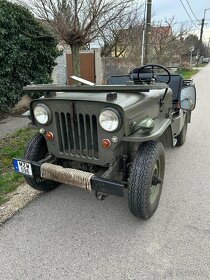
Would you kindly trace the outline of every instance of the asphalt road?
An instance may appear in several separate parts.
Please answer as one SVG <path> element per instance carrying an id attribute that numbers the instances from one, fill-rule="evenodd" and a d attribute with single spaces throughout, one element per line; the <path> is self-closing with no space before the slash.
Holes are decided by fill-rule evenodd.
<path id="1" fill-rule="evenodd" d="M 110 196 L 102 202 L 95 199 L 94 195 L 79 189 L 64 185 L 52 192 L 41 196 L 16 215 L 0 228 L 0 280 L 15 279 L 48 279 L 52 280 L 57 279 L 79 280 L 88 279 L 109 279 L 113 280 L 130 279 L 149 280 L 164 279 L 203 280 L 210 279 L 210 156 L 210 64 L 197 74 L 194 80 L 197 85 L 197 107 L 192 116 L 192 122 L 189 127 L 186 145 L 166 151 L 166 173 L 163 191 L 159 207 L 154 216 L 149 221 L 140 221 L 130 214 L 127 205 L 127 199 Z"/>

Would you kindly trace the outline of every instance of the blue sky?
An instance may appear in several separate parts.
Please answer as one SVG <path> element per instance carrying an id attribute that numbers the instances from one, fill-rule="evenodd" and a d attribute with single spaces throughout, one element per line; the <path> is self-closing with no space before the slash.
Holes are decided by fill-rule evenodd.
<path id="1" fill-rule="evenodd" d="M 153 21 L 158 21 L 162 20 L 162 21 L 166 18 L 168 19 L 174 16 L 177 23 L 182 22 L 186 22 L 190 24 L 191 20 L 184 9 L 182 5 L 180 0 L 152 0 L 152 7 Z M 204 10 L 208 8 L 210 8 L 210 1 L 208 0 L 188 0 L 189 3 L 195 15 L 195 17 L 192 13 L 188 5 L 187 0 L 182 0 L 183 3 L 195 24 L 198 24 L 197 29 L 193 23 L 192 22 L 193 30 L 196 34 L 199 34 L 200 30 L 200 25 L 199 25 L 204 15 Z M 209 25 L 204 26 L 204 31 L 203 38 L 207 41 L 209 40 L 210 36 L 210 10 L 206 11 L 205 23 Z M 198 20 L 200 21 L 196 21 L 196 17 Z"/>

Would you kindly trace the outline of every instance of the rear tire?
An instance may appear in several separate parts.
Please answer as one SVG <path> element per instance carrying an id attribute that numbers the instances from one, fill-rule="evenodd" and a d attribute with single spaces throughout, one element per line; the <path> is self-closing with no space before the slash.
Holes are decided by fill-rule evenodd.
<path id="1" fill-rule="evenodd" d="M 149 141 L 141 144 L 134 160 L 132 164 L 131 169 L 130 175 L 128 181 L 128 202 L 130 210 L 132 214 L 143 219 L 148 219 L 153 215 L 156 210 L 158 206 L 161 193 L 164 176 L 165 166 L 165 154 L 163 145 L 159 142 Z"/>
<path id="2" fill-rule="evenodd" d="M 43 135 L 39 133 L 40 134 L 35 135 L 29 142 L 26 148 L 24 156 L 25 159 L 28 160 L 37 162 L 43 159 L 47 156 L 48 152 L 46 141 Z M 37 190 L 45 192 L 50 191 L 56 188 L 59 184 L 60 183 L 50 180 L 43 179 L 40 177 L 32 177 L 24 176 L 27 183 L 33 188 Z"/>

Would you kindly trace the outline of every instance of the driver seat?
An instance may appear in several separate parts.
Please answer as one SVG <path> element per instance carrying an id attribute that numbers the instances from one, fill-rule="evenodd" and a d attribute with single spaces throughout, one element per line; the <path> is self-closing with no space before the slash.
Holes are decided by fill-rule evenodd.
<path id="1" fill-rule="evenodd" d="M 168 85 L 172 89 L 173 93 L 173 98 L 172 96 L 173 104 L 177 104 L 180 98 L 180 95 L 183 84 L 183 79 L 181 75 L 179 74 L 171 74 L 171 79 Z M 137 67 L 130 73 L 131 75 L 131 77 L 134 82 L 135 83 L 139 83 L 139 77 L 138 75 L 139 71 L 139 67 Z M 141 78 L 142 80 L 147 79 L 151 77 L 151 69 L 149 68 L 144 68 L 146 69 L 142 69 Z M 164 74 L 158 74 L 157 77 L 158 78 L 162 81 L 165 82 L 169 81 L 168 80 L 168 75 Z M 160 82 L 161 81 L 156 81 L 156 82 Z M 176 105 L 175 107 L 177 107 Z"/>
<path id="2" fill-rule="evenodd" d="M 177 108 L 177 104 L 180 98 L 180 95 L 183 84 L 183 79 L 181 75 L 177 74 L 171 74 L 171 79 L 169 83 L 169 86 L 173 92 L 173 98 L 172 96 L 173 105 L 176 109 Z M 138 84 L 139 83 L 138 72 L 138 68 L 135 68 L 130 74 L 124 75 L 119 75 L 111 76 L 108 80 L 108 84 L 126 84 L 127 81 L 132 80 L 133 80 L 135 84 Z M 143 76 L 142 79 L 148 79 L 151 75 L 149 70 L 148 69 L 144 69 L 144 73 L 140 75 Z M 168 75 L 161 75 L 161 74 L 157 76 L 157 77 L 164 82 L 167 82 L 168 78 Z"/>
<path id="3" fill-rule="evenodd" d="M 171 79 L 169 83 L 169 87 L 172 89 L 173 93 L 173 98 L 172 96 L 173 103 L 177 103 L 179 101 L 180 97 L 181 90 L 183 85 L 183 79 L 181 75 L 177 74 L 171 74 Z M 157 75 L 159 76 L 157 77 L 163 81 L 167 81 L 168 77 L 167 75 Z"/>

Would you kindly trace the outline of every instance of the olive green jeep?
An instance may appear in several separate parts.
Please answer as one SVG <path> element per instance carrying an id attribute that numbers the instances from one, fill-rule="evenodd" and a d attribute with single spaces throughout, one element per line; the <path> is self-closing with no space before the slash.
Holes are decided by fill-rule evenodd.
<path id="1" fill-rule="evenodd" d="M 45 95 L 41 98 L 32 101 L 30 105 L 30 116 L 33 124 L 38 127 L 40 132 L 28 143 L 23 159 L 14 159 L 13 164 L 16 171 L 24 175 L 27 183 L 33 188 L 43 191 L 50 191 L 62 183 L 72 185 L 83 188 L 95 193 L 98 198 L 102 199 L 108 194 L 123 196 L 124 192 L 128 192 L 128 203 L 130 210 L 135 216 L 147 219 L 151 217 L 158 206 L 163 184 L 165 167 L 165 159 L 164 146 L 180 146 L 184 144 L 188 125 L 191 119 L 191 111 L 195 108 L 196 98 L 196 92 L 192 80 L 184 80 L 180 74 L 173 74 L 166 68 L 159 65 L 151 64 L 134 69 L 129 75 L 113 76 L 108 80 L 108 84 L 98 86 L 82 79 L 78 79 L 82 84 L 76 86 L 32 85 L 23 88 L 27 92 L 41 91 Z"/>

